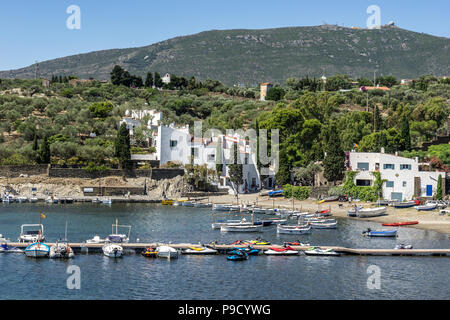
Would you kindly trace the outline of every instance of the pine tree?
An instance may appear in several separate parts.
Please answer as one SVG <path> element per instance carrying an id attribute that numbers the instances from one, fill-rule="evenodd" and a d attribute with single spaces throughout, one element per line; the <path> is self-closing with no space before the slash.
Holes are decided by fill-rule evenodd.
<path id="1" fill-rule="evenodd" d="M 244 181 L 243 180 L 242 163 L 241 165 L 240 160 L 238 154 L 238 147 L 237 143 L 233 143 L 232 149 L 232 153 L 234 158 L 232 163 L 228 165 L 229 169 L 229 172 L 230 180 L 235 186 L 237 192 L 238 190 L 240 185 L 242 185 Z"/>
<path id="2" fill-rule="evenodd" d="M 115 142 L 115 155 L 119 161 L 119 166 L 123 169 L 129 169 L 130 167 L 131 152 L 130 151 L 130 138 L 129 131 L 125 123 L 122 123 L 118 131 L 117 136 Z"/>
<path id="3" fill-rule="evenodd" d="M 330 133 L 328 141 L 325 147 L 326 155 L 323 161 L 324 171 L 324 177 L 329 181 L 335 182 L 339 180 L 342 180 L 344 176 L 345 156 L 341 146 L 341 142 L 338 134 L 336 134 L 337 130 L 336 125 L 332 124 L 330 127 Z"/>
<path id="4" fill-rule="evenodd" d="M 153 75 L 152 72 L 148 72 L 146 78 L 145 83 L 145 87 L 151 88 L 151 86 L 152 88 L 154 83 L 153 79 Z"/>

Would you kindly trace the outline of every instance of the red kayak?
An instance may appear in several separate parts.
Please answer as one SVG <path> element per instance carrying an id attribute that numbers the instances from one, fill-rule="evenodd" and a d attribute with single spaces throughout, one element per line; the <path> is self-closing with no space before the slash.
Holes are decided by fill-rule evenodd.
<path id="1" fill-rule="evenodd" d="M 403 222 L 389 223 L 385 223 L 381 225 L 383 226 L 399 226 L 414 225 L 420 223 L 417 221 L 411 221 L 407 222 Z"/>

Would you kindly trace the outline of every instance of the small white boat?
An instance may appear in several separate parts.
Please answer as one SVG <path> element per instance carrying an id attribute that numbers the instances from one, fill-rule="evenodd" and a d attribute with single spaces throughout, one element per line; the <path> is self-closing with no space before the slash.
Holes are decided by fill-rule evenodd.
<path id="1" fill-rule="evenodd" d="M 98 244 L 105 243 L 109 242 L 108 239 L 101 238 L 97 235 L 96 235 L 91 239 L 86 240 L 86 243 L 93 244 Z"/>
<path id="2" fill-rule="evenodd" d="M 20 203 L 23 203 L 28 201 L 28 198 L 25 196 L 21 196 L 17 197 L 17 201 Z"/>
<path id="3" fill-rule="evenodd" d="M 414 247 L 411 245 L 399 244 L 395 246 L 396 251 L 397 250 L 402 249 L 411 249 Z"/>
<path id="4" fill-rule="evenodd" d="M 308 255 L 327 256 L 340 256 L 340 253 L 335 252 L 333 249 L 324 249 L 312 247 L 312 248 L 309 249 L 304 251 L 305 254 Z"/>
<path id="5" fill-rule="evenodd" d="M 220 220 L 212 223 L 212 229 L 219 229 L 223 226 L 230 225 L 249 225 L 253 224 L 251 222 L 247 222 L 245 218 L 241 220 Z"/>
<path id="6" fill-rule="evenodd" d="M 107 240 L 110 242 L 119 243 L 127 243 L 129 242 L 129 238 L 132 226 L 128 225 L 118 225 L 118 221 L 116 218 L 116 224 L 112 224 L 112 233 L 108 236 Z M 119 227 L 128 229 L 128 233 L 127 234 L 123 234 L 119 233 Z M 114 229 L 115 227 L 115 231 L 114 233 Z"/>
<path id="7" fill-rule="evenodd" d="M 72 249 L 66 241 L 62 241 L 64 242 L 58 242 L 51 246 L 50 249 L 49 254 L 49 258 L 55 259 L 58 258 L 65 259 L 74 257 L 74 253 Z"/>
<path id="8" fill-rule="evenodd" d="M 295 226 L 285 226 L 277 225 L 277 233 L 282 234 L 306 234 L 311 232 L 311 228 L 309 225 L 308 227 L 299 225 Z"/>
<path id="9" fill-rule="evenodd" d="M 30 203 L 34 203 L 38 202 L 38 198 L 36 197 L 30 197 L 29 200 Z"/>
<path id="10" fill-rule="evenodd" d="M 309 222 L 310 226 L 315 229 L 333 229 L 337 228 L 337 222 L 331 223 L 312 222 Z"/>
<path id="11" fill-rule="evenodd" d="M 51 204 L 57 204 L 59 203 L 59 199 L 57 197 L 49 196 L 51 197 L 47 197 L 45 201 L 46 203 Z"/>
<path id="12" fill-rule="evenodd" d="M 383 207 L 367 208 L 357 209 L 356 212 L 356 216 L 361 218 L 368 217 L 374 217 L 386 215 L 386 208 L 384 205 Z"/>
<path id="13" fill-rule="evenodd" d="M 273 208 L 271 209 L 265 209 L 265 214 L 270 215 L 274 215 L 276 214 L 276 210 L 278 209 L 273 209 Z"/>
<path id="14" fill-rule="evenodd" d="M 180 203 L 182 204 L 180 205 L 187 207 L 194 207 L 195 203 L 194 201 L 184 201 Z"/>
<path id="15" fill-rule="evenodd" d="M 13 195 L 5 194 L 2 197 L 2 202 L 5 203 L 13 203 L 15 199 Z"/>
<path id="16" fill-rule="evenodd" d="M 185 254 L 193 254 L 202 255 L 213 254 L 217 254 L 218 252 L 217 250 L 210 248 L 202 246 L 200 247 L 191 247 L 183 250 L 182 253 Z"/>
<path id="17" fill-rule="evenodd" d="M 264 251 L 264 254 L 269 255 L 298 255 L 299 252 L 288 246 L 284 248 L 271 248 L 268 250 Z"/>
<path id="18" fill-rule="evenodd" d="M 105 244 L 102 249 L 103 250 L 103 254 L 108 257 L 117 258 L 122 257 L 123 252 L 123 248 L 119 245 L 114 243 L 108 243 L 110 244 Z"/>
<path id="19" fill-rule="evenodd" d="M 212 207 L 212 203 L 205 203 L 199 202 L 195 202 L 194 205 L 194 207 L 199 208 L 205 208 Z"/>
<path id="20" fill-rule="evenodd" d="M 256 214 L 265 214 L 266 210 L 266 209 L 258 207 L 252 207 L 254 208 L 250 208 L 250 212 L 251 211 Z"/>
<path id="21" fill-rule="evenodd" d="M 108 198 L 104 198 L 103 200 L 102 198 L 102 204 L 104 204 L 111 205 L 112 203 L 112 199 Z"/>
<path id="22" fill-rule="evenodd" d="M 5 238 L 2 233 L 1 235 L 0 233 L 0 243 L 6 243 L 10 242 L 10 239 Z"/>
<path id="23" fill-rule="evenodd" d="M 251 225 L 225 225 L 221 226 L 220 231 L 223 232 L 258 232 L 262 231 L 263 225 L 255 225 L 249 224 Z"/>
<path id="24" fill-rule="evenodd" d="M 92 203 L 102 203 L 102 199 L 101 201 L 98 197 L 94 199 L 92 199 Z"/>
<path id="25" fill-rule="evenodd" d="M 170 259 L 174 258 L 178 258 L 178 251 L 175 249 L 169 246 L 160 246 L 156 248 L 156 252 L 157 257 L 165 258 Z"/>
<path id="26" fill-rule="evenodd" d="M 419 211 L 431 211 L 436 209 L 437 208 L 437 204 L 435 203 L 428 203 L 424 205 L 415 206 L 414 208 Z"/>
<path id="27" fill-rule="evenodd" d="M 18 240 L 20 243 L 32 243 L 45 240 L 44 231 L 44 226 L 41 224 L 25 224 L 21 226 L 21 232 L 19 237 Z"/>
<path id="28" fill-rule="evenodd" d="M 47 245 L 43 243 L 39 242 L 35 242 L 26 247 L 24 251 L 26 256 L 28 257 L 39 258 L 46 257 L 48 256 L 50 251 L 50 247 Z"/>

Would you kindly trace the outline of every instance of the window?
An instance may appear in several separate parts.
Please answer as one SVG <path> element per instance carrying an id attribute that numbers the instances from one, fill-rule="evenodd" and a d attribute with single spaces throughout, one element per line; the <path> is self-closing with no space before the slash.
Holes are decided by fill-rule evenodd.
<path id="1" fill-rule="evenodd" d="M 175 140 L 170 140 L 170 147 L 172 148 L 177 146 L 177 141 Z"/>
<path id="2" fill-rule="evenodd" d="M 245 165 L 249 165 L 248 164 L 249 157 L 247 153 L 245 156 Z"/>
<path id="3" fill-rule="evenodd" d="M 215 161 L 215 154 L 208 154 L 207 160 L 211 162 L 211 161 Z"/>
<path id="4" fill-rule="evenodd" d="M 409 164 L 400 164 L 400 170 L 411 170 L 411 165 Z"/>
<path id="5" fill-rule="evenodd" d="M 391 188 L 395 187 L 394 186 L 394 181 L 386 181 L 386 187 Z"/>
<path id="6" fill-rule="evenodd" d="M 394 170 L 395 169 L 395 165 L 393 164 L 383 164 L 383 169 L 390 169 Z"/>
<path id="7" fill-rule="evenodd" d="M 369 170 L 369 163 L 367 162 L 358 162 L 357 165 L 357 169 L 360 170 L 364 171 L 365 170 Z"/>
<path id="8" fill-rule="evenodd" d="M 356 182 L 356 186 L 370 186 L 371 184 L 371 180 L 367 180 L 357 179 Z"/>
<path id="9" fill-rule="evenodd" d="M 403 181 L 403 187 L 406 187 L 407 186 L 407 182 L 405 181 Z"/>

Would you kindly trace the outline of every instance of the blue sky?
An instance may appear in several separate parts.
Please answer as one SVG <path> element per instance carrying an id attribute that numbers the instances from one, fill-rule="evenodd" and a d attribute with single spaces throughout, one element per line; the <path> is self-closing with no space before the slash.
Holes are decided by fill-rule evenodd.
<path id="1" fill-rule="evenodd" d="M 114 0 L 35 0 L 0 1 L 0 27 L 1 33 L 0 70 L 14 69 L 27 66 L 36 62 L 81 53 L 99 50 L 143 46 L 178 36 L 192 34 L 213 29 L 259 29 L 292 26 L 309 26 L 327 23 L 348 26 L 358 26 L 365 27 L 368 16 L 366 10 L 369 5 L 378 5 L 381 10 L 381 23 L 385 24 L 392 20 L 401 28 L 450 38 L 450 23 L 448 17 L 450 10 L 450 0 L 411 1 L 401 0 L 344 0 L 340 1 L 332 0 L 313 1 L 309 0 L 229 0 L 225 1 L 205 0 L 173 0 L 169 1 L 149 0 L 122 1 Z M 66 26 L 66 21 L 69 16 L 65 10 L 71 5 L 78 5 L 81 10 L 81 30 L 69 30 Z"/>

